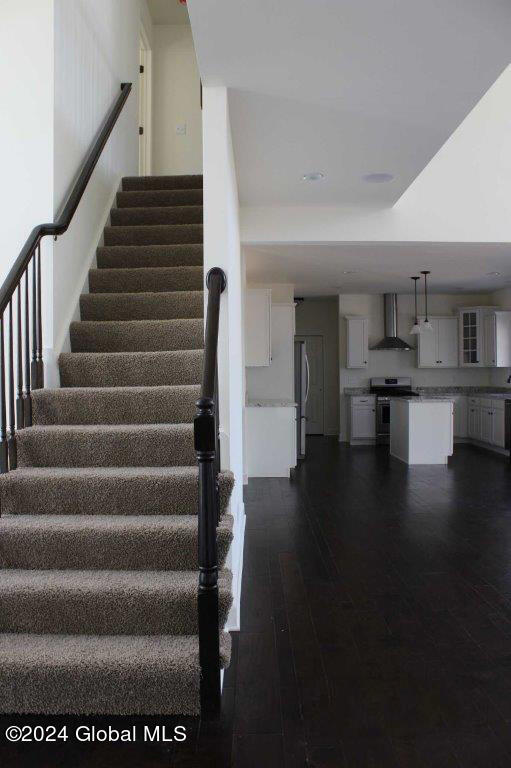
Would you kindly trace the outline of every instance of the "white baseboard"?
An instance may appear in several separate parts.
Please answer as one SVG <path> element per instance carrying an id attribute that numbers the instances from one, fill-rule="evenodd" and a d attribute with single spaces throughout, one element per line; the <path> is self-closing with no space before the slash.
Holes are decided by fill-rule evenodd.
<path id="1" fill-rule="evenodd" d="M 226 631 L 240 631 L 241 625 L 241 612 L 240 608 L 243 564 L 244 541 L 246 518 L 244 504 L 240 501 L 235 519 L 235 524 L 233 541 L 231 547 L 230 556 L 231 568 L 233 580 L 233 603 L 229 613 L 225 627 Z"/>

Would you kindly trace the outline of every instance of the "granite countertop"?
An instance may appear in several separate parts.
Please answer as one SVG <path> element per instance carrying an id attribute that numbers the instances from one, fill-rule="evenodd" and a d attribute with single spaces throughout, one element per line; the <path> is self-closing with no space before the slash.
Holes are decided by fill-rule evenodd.
<path id="1" fill-rule="evenodd" d="M 391 397 L 391 401 L 400 402 L 404 402 L 414 404 L 428 404 L 446 402 L 452 402 L 452 399 L 447 396 L 444 397 L 440 396 L 435 397 L 413 396 L 398 396 L 396 397 Z"/>
<path id="2" fill-rule="evenodd" d="M 461 395 L 487 397 L 497 399 L 511 399 L 511 388 L 483 386 L 453 386 L 419 386 L 413 387 L 414 391 L 419 393 L 424 396 Z M 345 387 L 343 395 L 350 396 L 369 395 L 370 391 L 369 387 Z"/>
<path id="3" fill-rule="evenodd" d="M 294 401 L 285 399 L 248 399 L 246 402 L 246 407 L 259 407 L 263 408 L 272 407 L 296 407 L 297 404 Z"/>

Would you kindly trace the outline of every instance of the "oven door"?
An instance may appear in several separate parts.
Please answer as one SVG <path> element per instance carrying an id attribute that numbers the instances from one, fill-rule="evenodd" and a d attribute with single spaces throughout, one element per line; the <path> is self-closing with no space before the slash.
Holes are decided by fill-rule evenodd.
<path id="1" fill-rule="evenodd" d="M 390 400 L 386 399 L 387 400 L 377 400 L 376 409 L 376 433 L 377 439 L 381 442 L 388 442 L 390 438 Z"/>

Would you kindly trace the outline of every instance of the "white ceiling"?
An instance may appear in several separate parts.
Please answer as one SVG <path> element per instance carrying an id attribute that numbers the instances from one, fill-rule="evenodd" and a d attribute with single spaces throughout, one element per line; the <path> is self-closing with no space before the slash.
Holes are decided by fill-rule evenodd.
<path id="1" fill-rule="evenodd" d="M 241 203 L 245 205 L 319 205 L 392 206 L 510 62 L 511 4 L 509 0 L 279 0 L 189 0 L 188 4 L 203 84 L 228 86 L 232 89 L 230 106 Z M 396 176 L 389 184 L 367 184 L 361 177 L 372 172 L 390 172 Z M 301 175 L 315 170 L 325 173 L 324 181 L 303 183 Z"/>
<path id="2" fill-rule="evenodd" d="M 180 25 L 185 24 L 189 24 L 189 18 L 186 5 L 181 5 L 178 0 L 147 0 L 149 10 L 154 24 L 175 24 Z"/>
<path id="3" fill-rule="evenodd" d="M 343 293 L 364 293 L 377 294 L 386 292 L 413 293 L 411 277 L 426 269 L 431 270 L 429 285 L 432 293 L 487 293 L 511 286 L 511 244 L 490 244 L 402 243 L 352 243 L 292 245 L 262 245 L 245 247 L 247 278 L 251 283 L 291 283 L 295 285 L 295 295 L 316 296 Z M 487 275 L 496 271 L 501 275 Z"/>

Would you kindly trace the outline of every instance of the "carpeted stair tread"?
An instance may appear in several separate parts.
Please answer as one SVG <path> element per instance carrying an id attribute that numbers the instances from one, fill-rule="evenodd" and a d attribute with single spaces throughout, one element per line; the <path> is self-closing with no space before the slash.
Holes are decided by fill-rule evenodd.
<path id="1" fill-rule="evenodd" d="M 97 268 L 139 268 L 184 266 L 203 265 L 203 244 L 199 244 L 127 245 L 101 246 L 97 248 Z"/>
<path id="2" fill-rule="evenodd" d="M 152 206 L 146 207 L 114 208 L 111 210 L 110 219 L 112 226 L 148 225 L 161 224 L 201 224 L 203 219 L 203 209 L 202 205 L 186 205 L 184 206 L 168 206 L 162 207 Z"/>
<path id="3" fill-rule="evenodd" d="M 0 476 L 0 502 L 3 515 L 109 515 L 113 516 L 172 515 L 196 515 L 198 507 L 198 466 L 154 467 L 34 467 L 20 468 Z M 219 475 L 219 494 L 221 515 L 226 512 L 234 481 L 232 473 L 223 471 Z"/>
<path id="4" fill-rule="evenodd" d="M 29 569 L 127 570 L 132 571 L 198 570 L 197 515 L 117 516 L 106 515 L 25 515 L 3 516 L 0 522 L 0 568 Z M 219 566 L 223 568 L 232 538 L 232 515 L 225 515 L 217 528 Z"/>
<path id="5" fill-rule="evenodd" d="M 96 714 L 135 715 L 197 715 L 199 711 L 199 683 L 200 677 L 198 636 L 105 636 L 13 634 L 0 634 L 0 693 L 3 711 L 8 713 L 63 714 L 89 715 Z M 225 667 L 230 662 L 231 642 L 229 633 L 221 633 L 220 640 L 221 665 Z"/>
<path id="6" fill-rule="evenodd" d="M 203 205 L 203 192 L 202 187 L 195 189 L 156 190 L 122 191 L 117 193 L 116 201 L 118 208 L 175 206 L 192 205 Z"/>
<path id="7" fill-rule="evenodd" d="M 89 274 L 89 288 L 91 293 L 127 293 L 195 291 L 203 291 L 203 266 L 181 266 L 170 268 L 148 268 L 110 269 L 90 269 Z"/>
<path id="8" fill-rule="evenodd" d="M 71 352 L 147 352 L 179 350 L 202 349 L 204 341 L 203 319 L 176 319 L 172 320 L 101 321 L 79 321 L 71 323 L 70 330 Z"/>
<path id="9" fill-rule="evenodd" d="M 18 466 L 63 467 L 122 466 L 192 466 L 196 464 L 196 455 L 194 449 L 192 424 L 174 424 L 108 425 L 63 425 L 37 426 L 21 430 L 17 434 Z"/>
<path id="10" fill-rule="evenodd" d="M 141 225 L 123 226 L 107 226 L 104 230 L 104 244 L 108 246 L 115 245 L 137 245 L 199 243 L 203 243 L 203 224 L 194 224 Z"/>
<path id="11" fill-rule="evenodd" d="M 32 397 L 33 411 L 33 424 L 39 425 L 59 424 L 63 425 L 118 424 L 180 424 L 192 422 L 196 413 L 196 403 L 200 394 L 200 385 L 178 386 L 82 388 L 78 387 L 34 390 Z"/>
<path id="12" fill-rule="evenodd" d="M 59 358 L 60 382 L 63 387 L 85 386 L 91 387 L 140 386 L 195 384 L 200 383 L 203 363 L 203 350 L 191 350 L 143 352 L 62 353 Z"/>
<path id="13" fill-rule="evenodd" d="M 203 175 L 175 175 L 173 176 L 150 176 L 124 177 L 122 180 L 122 191 L 143 190 L 194 189 L 202 189 L 203 185 Z"/>
<path id="14" fill-rule="evenodd" d="M 120 320 L 165 319 L 202 318 L 204 311 L 204 295 L 202 291 L 182 291 L 147 293 L 95 293 L 83 294 L 80 298 L 80 312 L 82 320 Z"/>
<path id="15" fill-rule="evenodd" d="M 89 292 L 80 297 L 80 321 L 70 324 L 70 351 L 59 356 L 60 389 L 35 389 L 32 394 L 33 425 L 16 432 L 17 468 L 0 476 L 0 712 L 56 714 L 200 714 L 200 669 L 198 627 L 198 531 L 199 477 L 193 430 L 204 356 L 203 178 L 196 176 L 125 177 L 97 252 L 96 267 L 89 271 Z M 226 569 L 235 524 L 228 507 L 235 480 L 231 472 L 218 473 L 219 520 L 216 530 L 219 570 L 219 625 L 223 629 L 232 601 L 232 576 Z M 220 632 L 221 665 L 230 661 L 230 635 Z"/>
<path id="16" fill-rule="evenodd" d="M 198 632 L 197 599 L 198 571 L 161 571 L 145 570 L 142 578 L 141 571 L 97 570 L 31 570 L 3 569 L 0 584 L 0 632 L 12 632 L 41 634 L 130 635 L 190 635 Z M 220 626 L 224 626 L 231 603 L 231 573 L 226 570 L 219 570 L 219 610 Z"/>

